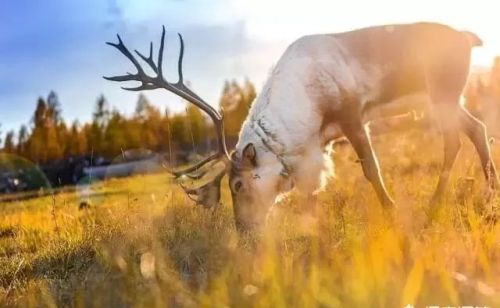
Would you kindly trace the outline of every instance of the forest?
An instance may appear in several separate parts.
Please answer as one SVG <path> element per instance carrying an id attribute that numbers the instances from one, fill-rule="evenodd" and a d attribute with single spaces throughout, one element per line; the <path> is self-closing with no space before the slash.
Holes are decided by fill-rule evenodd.
<path id="1" fill-rule="evenodd" d="M 95 103 L 92 119 L 89 123 L 80 123 L 76 120 L 69 124 L 62 116 L 63 104 L 55 91 L 51 91 L 46 98 L 42 97 L 38 98 L 30 123 L 21 126 L 17 132 L 12 130 L 6 132 L 1 141 L 3 145 L 2 152 L 23 157 L 39 165 L 46 165 L 65 158 L 92 155 L 112 159 L 129 149 L 146 149 L 158 153 L 182 151 L 198 153 L 203 153 L 210 150 L 210 144 L 214 137 L 211 127 L 211 123 L 197 107 L 187 103 L 184 112 L 172 113 L 167 109 L 161 110 L 143 94 L 139 94 L 134 113 L 130 115 L 126 115 L 119 111 L 120 104 L 111 106 L 104 95 L 100 95 Z M 256 95 L 255 87 L 248 79 L 243 82 L 227 81 L 224 85 L 219 103 L 219 107 L 224 113 L 226 135 L 229 141 L 235 143 L 240 128 Z"/>

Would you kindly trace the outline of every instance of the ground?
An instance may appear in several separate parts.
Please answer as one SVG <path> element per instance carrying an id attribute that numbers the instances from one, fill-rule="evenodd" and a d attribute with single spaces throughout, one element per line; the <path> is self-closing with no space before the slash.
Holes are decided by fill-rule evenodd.
<path id="1" fill-rule="evenodd" d="M 387 184 L 397 203 L 394 224 L 386 219 L 369 184 L 363 177 L 359 163 L 348 145 L 337 147 L 334 155 L 337 176 L 319 196 L 318 221 L 313 220 L 301 195 L 293 194 L 276 207 L 269 219 L 267 229 L 261 234 L 239 236 L 234 229 L 229 192 L 225 184 L 222 205 L 216 213 L 195 206 L 172 181 L 167 173 L 96 182 L 91 188 L 67 188 L 65 192 L 34 199 L 0 204 L 0 306 L 124 306 L 291 307 L 353 307 L 456 306 L 463 305 L 500 307 L 500 223 L 496 224 L 497 198 L 484 203 L 483 181 L 478 159 L 471 144 L 465 140 L 450 183 L 449 192 L 431 223 L 427 217 L 428 201 L 436 184 L 441 163 L 442 149 L 441 139 L 431 132 L 412 132 L 385 135 L 374 140 Z M 495 161 L 500 164 L 500 147 L 492 144 Z M 87 207 L 78 209 L 82 201 L 88 201 Z"/>

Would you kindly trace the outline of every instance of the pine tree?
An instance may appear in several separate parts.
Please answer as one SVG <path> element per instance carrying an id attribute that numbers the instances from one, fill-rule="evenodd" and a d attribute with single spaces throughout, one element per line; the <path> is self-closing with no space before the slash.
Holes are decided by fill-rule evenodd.
<path id="1" fill-rule="evenodd" d="M 55 123 L 58 123 L 62 122 L 62 116 L 61 105 L 59 101 L 58 95 L 53 91 L 51 91 L 48 96 L 47 99 L 47 105 L 48 117 L 52 118 Z"/>
<path id="2" fill-rule="evenodd" d="M 10 154 L 14 154 L 16 149 L 14 141 L 14 131 L 9 131 L 6 135 L 4 145 L 3 152 Z"/>
<path id="3" fill-rule="evenodd" d="M 255 86 L 254 85 L 247 77 L 245 80 L 244 89 L 244 91 L 243 91 L 245 99 L 248 109 L 249 110 L 255 99 L 257 95 Z"/>
<path id="4" fill-rule="evenodd" d="M 29 159 L 37 163 L 42 163 L 45 159 L 45 147 L 44 134 L 47 110 L 47 105 L 44 99 L 40 97 L 37 102 L 37 104 L 32 121 L 34 125 L 31 135 L 28 139 L 27 146 L 27 155 Z"/>
<path id="5" fill-rule="evenodd" d="M 220 101 L 220 106 L 224 113 L 224 120 L 226 136 L 234 138 L 237 138 L 242 125 L 248 114 L 251 106 L 256 96 L 255 86 L 247 79 L 242 87 L 235 81 L 230 82 L 226 81 Z"/>
<path id="6" fill-rule="evenodd" d="M 42 97 L 39 97 L 33 118 L 33 121 L 35 128 L 39 127 L 43 127 L 45 123 L 45 119 L 47 114 L 47 109 L 48 109 L 47 105 L 45 101 Z"/>
<path id="7" fill-rule="evenodd" d="M 65 122 L 61 120 L 60 122 L 56 124 L 57 141 L 62 152 L 62 156 L 65 157 L 67 156 L 69 150 L 68 147 L 69 137 L 70 137 L 68 128 Z"/>
<path id="8" fill-rule="evenodd" d="M 140 94 L 136 105 L 136 109 L 134 114 L 134 118 L 128 121 L 129 131 L 131 131 L 138 128 L 140 134 L 131 134 L 132 142 L 131 146 L 135 143 L 137 148 L 138 147 L 154 150 L 158 149 L 158 138 L 159 122 L 161 122 L 161 114 L 158 108 L 152 105 L 144 95 Z M 139 137 L 140 139 L 136 141 L 133 139 Z"/>
<path id="9" fill-rule="evenodd" d="M 18 134 L 17 149 L 17 154 L 21 156 L 26 157 L 27 155 L 26 151 L 28 139 L 29 138 L 27 128 L 25 125 L 22 125 L 20 129 Z"/>
<path id="10" fill-rule="evenodd" d="M 86 130 L 86 138 L 88 143 L 89 149 L 94 151 L 94 153 L 101 154 L 106 153 L 106 142 L 104 136 L 104 134 L 110 118 L 110 113 L 107 101 L 103 95 L 102 95 L 97 99 L 95 109 L 93 113 L 93 119 L 89 129 Z"/>
<path id="11" fill-rule="evenodd" d="M 186 132 L 187 130 L 185 118 L 182 114 L 178 114 L 171 117 L 170 122 L 170 129 L 172 145 L 175 148 L 181 148 L 185 145 L 187 144 L 188 140 Z"/>
<path id="12" fill-rule="evenodd" d="M 156 107 L 150 104 L 146 107 L 145 119 L 142 123 L 143 141 L 143 146 L 148 149 L 152 150 L 157 151 L 161 149 L 162 130 L 162 118 L 161 111 Z"/>
<path id="13" fill-rule="evenodd" d="M 195 146 L 206 139 L 207 135 L 207 125 L 204 116 L 199 108 L 191 104 L 189 104 L 186 110 L 185 116 L 188 138 L 187 138 L 189 143 L 194 143 L 194 147 Z"/>
<path id="14" fill-rule="evenodd" d="M 45 118 L 44 128 L 44 132 L 45 150 L 46 150 L 45 157 L 43 161 L 44 163 L 48 163 L 63 158 L 64 152 L 62 144 L 60 138 L 65 138 L 64 134 L 66 134 L 67 130 L 65 125 L 61 118 L 61 113 L 60 104 L 56 93 L 53 90 L 49 95 L 47 99 L 47 110 Z M 64 130 L 61 133 L 60 130 Z"/>
<path id="15" fill-rule="evenodd" d="M 87 150 L 87 142 L 86 135 L 84 129 L 79 129 L 78 121 L 74 121 L 70 129 L 66 149 L 66 156 L 80 156 L 86 154 Z"/>
<path id="16" fill-rule="evenodd" d="M 110 114 L 109 107 L 106 98 L 102 95 L 98 97 L 93 115 L 93 122 L 95 122 L 102 128 L 106 125 L 108 120 L 109 120 Z"/>
<path id="17" fill-rule="evenodd" d="M 114 110 L 111 114 L 109 121 L 104 134 L 107 141 L 103 152 L 98 152 L 110 158 L 113 158 L 121 154 L 122 150 L 128 149 L 126 128 L 127 124 L 124 118 L 118 111 Z"/>
<path id="18" fill-rule="evenodd" d="M 98 153 L 102 153 L 104 148 L 103 143 L 104 145 L 103 138 L 103 132 L 100 127 L 96 121 L 93 121 L 93 122 L 87 125 L 86 124 L 85 130 L 86 138 L 88 141 L 88 146 L 91 151 L 91 152 Z"/>
<path id="19" fill-rule="evenodd" d="M 34 128 L 27 144 L 28 149 L 27 151 L 30 159 L 38 163 L 47 163 L 54 160 L 61 159 L 63 155 L 63 151 L 59 142 L 59 138 L 57 130 L 58 121 L 61 121 L 60 116 L 60 105 L 55 92 L 51 92 L 48 99 L 50 103 L 46 102 L 43 98 L 38 98 L 37 106 L 33 118 Z"/>
<path id="20" fill-rule="evenodd" d="M 63 158 L 63 150 L 60 144 L 58 139 L 57 126 L 51 121 L 46 127 L 45 131 L 44 142 L 45 148 L 44 146 L 45 152 L 44 159 L 42 160 L 44 163 L 48 163 Z"/>
<path id="21" fill-rule="evenodd" d="M 168 152 L 172 151 L 171 147 L 172 147 L 171 124 L 170 114 L 168 108 L 166 108 L 164 113 L 160 120 L 159 129 L 158 135 L 159 151 L 168 151 Z"/>
<path id="22" fill-rule="evenodd" d="M 137 118 L 144 119 L 146 116 L 147 110 L 151 105 L 149 101 L 143 93 L 140 93 L 136 104 L 135 113 L 135 117 Z"/>

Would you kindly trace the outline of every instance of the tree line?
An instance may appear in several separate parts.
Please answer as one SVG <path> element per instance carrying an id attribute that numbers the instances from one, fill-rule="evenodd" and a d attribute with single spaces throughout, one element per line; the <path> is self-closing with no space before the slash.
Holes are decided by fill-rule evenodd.
<path id="1" fill-rule="evenodd" d="M 26 125 L 22 125 L 18 131 L 8 131 L 3 138 L 2 152 L 21 156 L 41 165 L 50 163 L 67 157 L 89 155 L 97 155 L 110 159 L 116 157 L 128 149 L 143 148 L 157 152 L 180 151 L 207 151 L 215 137 L 211 121 L 197 108 L 188 102 L 184 112 L 172 114 L 167 110 L 162 110 L 150 102 L 145 95 L 139 94 L 134 113 L 130 116 L 126 116 L 115 108 L 111 108 L 103 94 L 96 101 L 91 121 L 87 123 L 80 123 L 76 120 L 69 124 L 62 118 L 62 105 L 55 91 L 51 91 L 47 98 L 39 97 L 31 121 Z M 255 86 L 247 80 L 241 84 L 235 81 L 225 83 L 219 103 L 219 107 L 224 113 L 226 136 L 229 140 L 237 140 L 239 130 L 256 95 Z"/>

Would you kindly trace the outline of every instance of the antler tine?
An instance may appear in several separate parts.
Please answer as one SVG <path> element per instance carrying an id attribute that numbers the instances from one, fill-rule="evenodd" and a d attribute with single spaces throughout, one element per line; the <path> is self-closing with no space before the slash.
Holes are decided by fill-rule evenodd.
<path id="1" fill-rule="evenodd" d="M 183 175 L 187 175 L 187 174 L 197 170 L 204 166 L 205 165 L 213 161 L 219 157 L 220 155 L 219 153 L 215 153 L 204 159 L 198 163 L 185 169 L 178 171 L 171 171 L 172 174 L 177 178 Z"/>
<path id="2" fill-rule="evenodd" d="M 119 34 L 117 34 L 118 42 L 118 44 L 107 42 L 105 43 L 116 48 L 130 60 L 138 71 L 139 74 L 143 73 L 143 69 L 133 55 L 123 43 L 123 42 Z"/>
<path id="3" fill-rule="evenodd" d="M 160 46 L 159 50 L 157 68 L 158 66 L 158 78 L 162 80 L 164 80 L 162 69 L 163 64 L 162 63 L 163 59 L 164 43 L 166 30 L 165 32 L 165 27 L 163 24 L 162 29 L 162 33 L 161 37 Z"/>
<path id="4" fill-rule="evenodd" d="M 205 170 L 198 173 L 194 174 L 190 173 L 192 174 L 185 174 L 185 176 L 189 178 L 191 180 L 198 180 L 203 178 L 208 172 L 208 170 Z"/>
<path id="5" fill-rule="evenodd" d="M 158 73 L 158 69 L 153 59 L 153 44 L 151 41 L 150 44 L 149 57 L 146 57 L 141 53 L 137 50 L 135 50 L 136 54 L 140 57 L 152 68 L 155 73 Z"/>
<path id="6" fill-rule="evenodd" d="M 178 80 L 177 84 L 183 84 L 183 72 L 182 65 L 183 67 L 184 48 L 184 43 L 182 35 L 179 32 L 178 35 L 180 42 L 180 49 L 178 63 Z"/>
<path id="7" fill-rule="evenodd" d="M 198 187 L 190 188 L 180 184 L 181 187 L 185 192 L 188 197 L 197 204 L 204 206 L 206 208 L 212 208 L 217 207 L 220 199 L 220 182 L 225 173 L 221 172 L 215 176 L 215 177 L 212 181 L 202 185 Z"/>
<path id="8" fill-rule="evenodd" d="M 178 63 L 178 80 L 176 84 L 176 86 L 180 88 L 194 98 L 208 105 L 207 103 L 203 101 L 204 100 L 191 90 L 184 84 L 183 71 L 184 46 L 184 41 L 182 36 L 179 32 L 178 35 L 180 43 L 180 49 Z"/>
<path id="9" fill-rule="evenodd" d="M 129 73 L 130 74 L 125 75 L 109 77 L 104 77 L 106 76 L 102 77 L 107 80 L 120 82 L 125 81 L 138 81 L 138 79 L 136 75 L 133 75 Z"/>
<path id="10" fill-rule="evenodd" d="M 124 90 L 133 91 L 138 91 L 149 90 L 156 89 L 159 87 L 151 83 L 144 83 L 140 86 L 136 87 L 120 87 Z"/>

